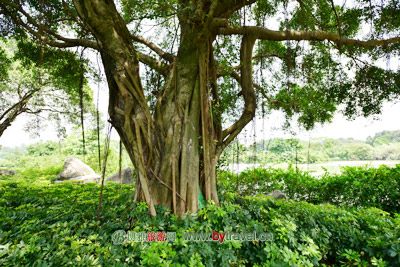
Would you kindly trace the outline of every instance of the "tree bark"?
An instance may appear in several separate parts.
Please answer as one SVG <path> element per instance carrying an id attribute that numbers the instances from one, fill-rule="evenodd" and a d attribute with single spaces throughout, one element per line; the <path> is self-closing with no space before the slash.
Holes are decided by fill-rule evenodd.
<path id="1" fill-rule="evenodd" d="M 213 64 L 210 46 L 214 37 L 210 34 L 206 34 L 199 32 L 199 25 L 187 25 L 182 28 L 180 46 L 171 74 L 161 96 L 158 100 L 154 116 L 157 142 L 160 146 L 159 151 L 159 167 L 154 169 L 154 177 L 149 184 L 156 203 L 169 207 L 179 215 L 189 212 L 196 212 L 198 208 L 198 199 L 200 193 L 204 195 L 206 200 L 218 203 L 218 198 L 216 189 L 215 168 L 219 155 L 216 146 L 218 138 L 214 129 L 213 120 L 211 112 L 210 91 L 209 84 L 214 81 L 210 74 L 214 68 Z M 136 199 L 142 200 L 140 192 Z"/>
<path id="2" fill-rule="evenodd" d="M 0 138 L 4 132 L 15 120 L 19 115 L 27 110 L 26 107 L 29 101 L 35 94 L 39 89 L 34 89 L 22 96 L 20 100 L 2 113 L 0 116 Z"/>
<path id="3" fill-rule="evenodd" d="M 220 136 L 220 126 L 213 118 L 211 107 L 211 84 L 216 84 L 215 68 L 211 48 L 215 36 L 207 29 L 208 23 L 181 23 L 181 38 L 178 53 L 173 63 L 162 93 L 159 97 L 153 115 L 149 109 L 140 80 L 138 57 L 130 39 L 130 35 L 112 1 L 90 1 L 74 0 L 78 13 L 94 34 L 98 41 L 110 92 L 109 107 L 110 121 L 119 134 L 124 145 L 138 173 L 135 200 L 147 202 L 152 215 L 156 214 L 154 206 L 161 205 L 170 208 L 178 215 L 198 211 L 198 200 L 200 192 L 204 195 L 206 200 L 218 203 L 215 169 L 220 152 L 217 147 Z"/>

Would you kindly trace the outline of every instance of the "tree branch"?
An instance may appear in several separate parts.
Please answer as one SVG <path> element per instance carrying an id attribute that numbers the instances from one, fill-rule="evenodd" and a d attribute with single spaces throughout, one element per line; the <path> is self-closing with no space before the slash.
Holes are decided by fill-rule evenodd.
<path id="1" fill-rule="evenodd" d="M 146 54 L 139 52 L 137 52 L 138 60 L 144 64 L 155 70 L 164 76 L 167 76 L 169 73 L 171 66 L 160 61 Z"/>
<path id="2" fill-rule="evenodd" d="M 244 108 L 241 117 L 234 123 L 229 127 L 223 131 L 222 136 L 222 142 L 218 148 L 223 150 L 223 149 L 233 141 L 240 132 L 253 118 L 255 114 L 256 106 L 256 96 L 253 85 L 252 74 L 252 53 L 256 38 L 250 35 L 244 35 L 242 39 L 241 47 L 240 52 L 240 70 L 241 74 L 240 79 L 240 84 L 242 88 L 242 93 L 244 100 Z M 237 79 L 240 78 L 236 76 Z"/>
<path id="3" fill-rule="evenodd" d="M 94 49 L 98 49 L 98 45 L 95 41 L 86 39 L 68 38 L 62 36 L 55 32 L 50 30 L 49 27 L 43 24 L 40 24 L 32 17 L 20 6 L 14 4 L 11 8 L 4 3 L 0 3 L 0 13 L 6 14 L 8 16 L 12 19 L 14 23 L 22 27 L 28 31 L 33 37 L 41 42 L 50 46 L 61 48 L 73 47 L 80 46 L 85 47 L 89 47 Z M 26 18 L 26 22 L 22 19 L 21 15 Z M 12 5 L 12 2 L 7 4 Z"/>
<path id="4" fill-rule="evenodd" d="M 175 56 L 174 55 L 164 51 L 162 49 L 152 42 L 141 36 L 139 36 L 131 34 L 131 36 L 132 40 L 133 40 L 142 44 L 143 44 L 149 48 L 162 58 L 167 61 L 169 62 L 173 62 L 175 58 Z"/>
<path id="5" fill-rule="evenodd" d="M 18 115 L 26 111 L 26 106 L 28 102 L 34 95 L 40 89 L 35 89 L 31 91 L 30 91 L 23 96 L 18 102 L 13 105 L 3 113 L 0 117 L 0 137 L 4 132 L 11 124 L 14 121 Z"/>
<path id="6" fill-rule="evenodd" d="M 400 43 L 400 37 L 396 37 L 385 39 L 381 39 L 361 40 L 342 37 L 338 34 L 329 32 L 319 31 L 276 31 L 261 27 L 257 26 L 244 26 L 242 27 L 228 27 L 219 29 L 219 34 L 224 35 L 251 35 L 258 39 L 275 41 L 294 40 L 300 41 L 302 40 L 317 41 L 321 41 L 328 40 L 333 42 L 338 45 L 358 46 L 365 48 L 372 48 L 380 46 L 385 46 L 396 43 Z"/>
<path id="7" fill-rule="evenodd" d="M 43 112 L 57 113 L 62 114 L 72 115 L 76 115 L 76 113 L 74 112 L 65 111 L 59 110 L 48 108 L 41 108 L 34 110 L 29 109 L 31 108 L 27 108 L 25 111 L 26 113 L 36 115 Z"/>
<path id="8" fill-rule="evenodd" d="M 232 14 L 233 13 L 248 5 L 250 5 L 256 2 L 256 0 L 220 0 L 217 2 L 219 2 L 217 7 L 215 11 L 215 17 L 224 18 L 229 18 Z"/>
<path id="9" fill-rule="evenodd" d="M 14 104 L 9 108 L 3 112 L 0 116 L 0 120 L 1 120 L 10 112 L 15 109 L 19 107 L 22 107 L 26 105 L 30 98 L 32 98 L 35 93 L 41 89 L 37 88 L 26 93 L 21 97 L 20 97 L 19 101 Z"/>
<path id="10" fill-rule="evenodd" d="M 240 84 L 241 79 L 242 79 L 239 73 L 236 72 L 234 68 L 232 68 L 228 70 L 220 70 L 217 75 L 218 75 L 218 77 L 228 76 L 232 78 L 238 82 Z M 277 103 L 277 101 L 272 99 L 271 98 L 271 97 L 267 95 L 264 88 L 260 85 L 254 82 L 253 83 L 253 87 L 262 94 L 265 99 L 266 99 L 271 103 Z M 242 95 L 242 92 L 240 92 L 239 95 Z"/>
<path id="11" fill-rule="evenodd" d="M 336 10 L 335 5 L 333 0 L 330 0 L 331 6 L 335 15 L 336 20 L 337 24 L 338 32 L 339 36 L 342 36 L 342 33 L 340 20 L 338 14 Z"/>
<path id="12" fill-rule="evenodd" d="M 253 55 L 252 59 L 258 61 L 256 60 L 261 60 L 265 58 L 271 58 L 273 57 L 283 60 L 286 58 L 284 56 L 278 53 L 270 52 L 266 52 L 264 53 L 257 53 L 254 57 Z"/>

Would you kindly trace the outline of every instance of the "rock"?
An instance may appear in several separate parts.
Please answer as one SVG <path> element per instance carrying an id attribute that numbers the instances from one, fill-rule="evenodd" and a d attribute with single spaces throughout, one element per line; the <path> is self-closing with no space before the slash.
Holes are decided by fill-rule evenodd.
<path id="1" fill-rule="evenodd" d="M 58 179 L 54 182 L 70 181 L 81 182 L 85 183 L 90 182 L 98 182 L 100 178 L 100 176 L 94 172 L 94 170 L 77 158 L 70 157 L 65 160 L 63 171 L 59 174 Z"/>
<path id="2" fill-rule="evenodd" d="M 121 171 L 121 179 L 119 176 L 119 172 L 116 173 L 106 179 L 106 181 L 111 181 L 120 183 L 125 184 L 129 184 L 133 183 L 134 179 L 133 178 L 134 170 L 131 168 L 126 168 Z"/>
<path id="3" fill-rule="evenodd" d="M 2 171 L 0 168 L 0 176 L 12 176 L 16 174 L 16 171 L 12 170 L 7 170 L 3 169 Z"/>
<path id="4" fill-rule="evenodd" d="M 287 199 L 287 197 L 282 191 L 278 190 L 275 190 L 270 193 L 266 195 L 269 196 L 275 199 Z"/>

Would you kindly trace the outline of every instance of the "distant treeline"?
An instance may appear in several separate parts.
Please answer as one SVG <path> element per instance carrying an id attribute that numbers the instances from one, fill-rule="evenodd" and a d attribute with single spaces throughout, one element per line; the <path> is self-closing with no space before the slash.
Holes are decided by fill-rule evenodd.
<path id="1" fill-rule="evenodd" d="M 246 147 L 242 144 L 232 143 L 224 152 L 221 158 L 220 164 L 225 165 L 233 162 L 248 163 L 314 163 L 332 161 L 369 160 L 400 160 L 400 130 L 396 131 L 384 131 L 367 138 L 365 141 L 348 138 L 344 139 L 320 138 L 307 140 L 303 140 L 292 138 L 277 138 L 261 141 Z M 32 145 L 15 148 L 0 147 L 0 166 L 4 167 L 16 161 L 24 159 L 30 162 L 32 158 L 39 158 L 44 156 L 48 156 L 62 160 L 68 156 L 75 156 L 83 158 L 82 143 L 78 132 L 74 132 L 65 139 L 59 142 L 49 141 L 40 142 Z M 96 135 L 96 131 L 88 131 L 87 136 L 85 161 L 93 168 L 99 172 Z M 115 169 L 118 164 L 118 141 L 113 141 L 110 149 L 109 164 L 111 164 L 110 171 Z M 129 165 L 128 158 L 124 150 L 124 160 L 123 165 Z M 103 140 L 101 140 L 101 146 L 103 146 Z"/>
<path id="2" fill-rule="evenodd" d="M 367 138 L 365 141 L 348 138 L 335 139 L 329 138 L 318 138 L 307 140 L 301 140 L 293 138 L 276 138 L 257 142 L 249 146 L 245 146 L 241 144 L 232 144 L 224 154 L 223 159 L 228 162 L 236 162 L 239 156 L 239 162 L 244 163 L 274 163 L 285 162 L 312 163 L 332 161 L 369 160 L 400 160 L 400 130 L 396 131 L 384 131 Z"/>

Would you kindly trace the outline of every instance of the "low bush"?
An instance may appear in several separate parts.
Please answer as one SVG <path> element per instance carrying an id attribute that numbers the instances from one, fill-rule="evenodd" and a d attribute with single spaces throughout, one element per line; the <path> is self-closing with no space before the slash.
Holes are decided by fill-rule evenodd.
<path id="1" fill-rule="evenodd" d="M 147 206 L 143 203 L 132 203 L 132 186 L 113 184 L 107 185 L 104 192 L 104 204 L 101 215 L 97 217 L 99 186 L 92 184 L 64 184 L 24 183 L 19 179 L 0 181 L 0 266 L 182 266 L 331 266 L 335 265 L 370 266 L 398 266 L 400 262 L 400 218 L 391 216 L 384 211 L 374 208 L 351 210 L 330 205 L 316 205 L 290 200 L 276 201 L 264 196 L 241 197 L 233 193 L 225 192 L 225 199 L 220 206 L 209 205 L 194 215 L 179 219 L 163 208 L 157 207 L 158 216 L 154 219 L 148 215 Z M 191 242 L 183 239 L 184 232 L 215 232 L 265 232 L 269 234 L 268 240 L 264 242 L 257 241 L 243 242 L 236 241 L 216 242 Z M 176 232 L 177 238 L 174 242 L 125 242 L 119 245 L 113 244 L 111 235 L 117 230 L 142 232 L 161 231 Z M 41 175 L 48 177 L 52 171 L 43 171 Z"/>
<path id="2" fill-rule="evenodd" d="M 280 190 L 286 194 L 290 199 L 306 201 L 314 204 L 329 203 L 339 206 L 356 207 L 376 207 L 391 213 L 396 213 L 400 212 L 400 164 L 395 167 L 382 166 L 378 168 L 348 167 L 344 168 L 341 174 L 337 175 L 326 175 L 319 179 L 317 179 L 304 172 L 298 172 L 292 169 L 287 170 L 271 169 L 253 169 L 245 171 L 237 175 L 227 172 L 221 172 L 219 175 L 219 191 L 223 195 L 230 191 L 242 195 L 248 195 L 267 194 L 274 190 Z"/>

